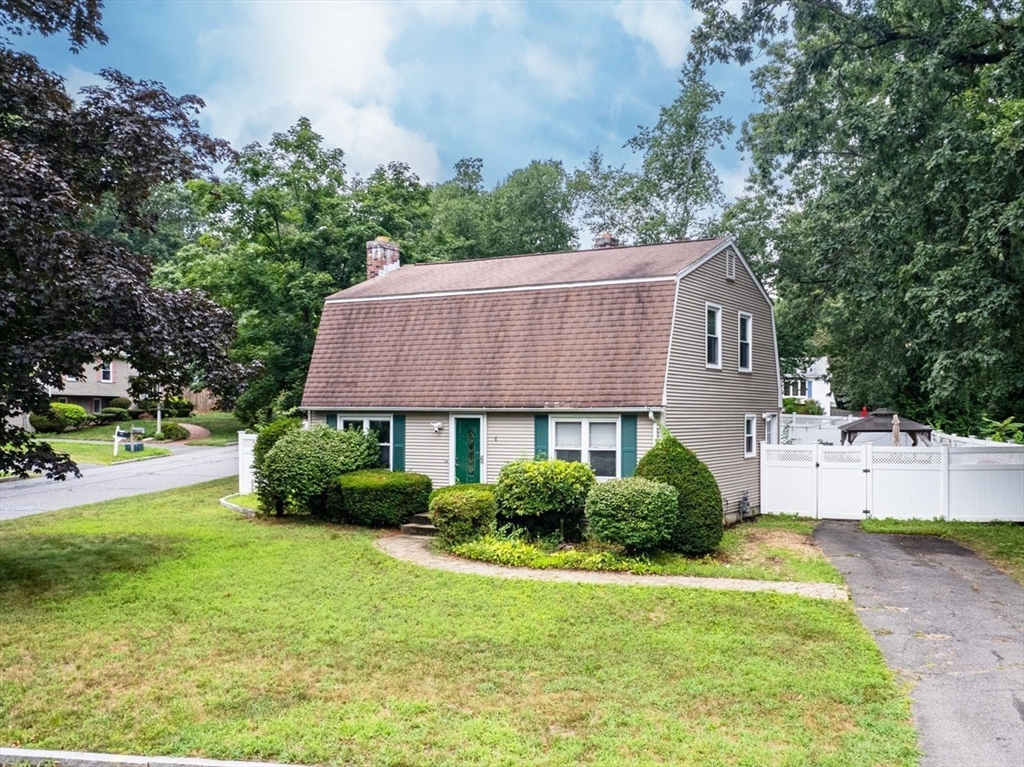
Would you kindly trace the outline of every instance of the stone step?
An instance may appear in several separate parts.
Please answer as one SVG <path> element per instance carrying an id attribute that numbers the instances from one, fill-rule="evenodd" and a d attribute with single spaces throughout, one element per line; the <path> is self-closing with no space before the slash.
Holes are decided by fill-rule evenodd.
<path id="1" fill-rule="evenodd" d="M 424 525 L 431 525 L 432 523 L 430 518 L 428 514 L 423 513 L 414 515 L 407 521 L 410 523 Z"/>
<path id="2" fill-rule="evenodd" d="M 407 535 L 424 536 L 433 536 L 437 534 L 436 528 L 430 524 L 407 523 L 400 526 L 401 532 Z"/>

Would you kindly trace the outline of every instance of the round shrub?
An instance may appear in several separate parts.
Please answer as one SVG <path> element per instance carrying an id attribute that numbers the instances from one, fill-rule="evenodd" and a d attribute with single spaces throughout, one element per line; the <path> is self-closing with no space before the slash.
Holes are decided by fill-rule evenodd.
<path id="1" fill-rule="evenodd" d="M 432 493 L 429 509 L 431 521 L 438 531 L 438 538 L 445 547 L 451 547 L 471 541 L 493 532 L 496 526 L 497 508 L 494 492 L 486 485 L 470 484 L 468 485 L 455 485 L 439 489 L 445 491 Z"/>
<path id="2" fill-rule="evenodd" d="M 695 453 L 682 445 L 673 435 L 665 433 L 639 462 L 634 473 L 636 476 L 671 485 L 679 492 L 678 513 L 667 548 L 690 555 L 701 556 L 712 553 L 720 542 L 723 534 L 723 511 L 721 494 L 716 480 L 706 465 L 698 459 Z"/>
<path id="3" fill-rule="evenodd" d="M 108 404 L 108 408 L 118 408 L 128 410 L 131 406 L 131 401 L 125 397 L 114 397 Z"/>
<path id="4" fill-rule="evenodd" d="M 194 409 L 194 404 L 186 398 L 179 396 L 173 396 L 167 398 L 164 403 L 164 410 L 176 417 L 181 418 L 186 418 L 190 416 Z"/>
<path id="5" fill-rule="evenodd" d="M 45 413 L 30 413 L 29 418 L 30 424 L 35 431 L 39 433 L 59 433 L 64 431 L 66 427 L 57 412 L 51 408 Z"/>
<path id="6" fill-rule="evenodd" d="M 129 411 L 125 408 L 111 406 L 102 409 L 100 415 L 104 417 L 103 420 L 108 421 L 113 421 L 122 422 L 132 420 Z"/>
<path id="7" fill-rule="evenodd" d="M 495 496 L 499 513 L 504 519 L 538 537 L 560 534 L 563 540 L 581 540 L 586 498 L 595 481 L 593 469 L 581 463 L 549 459 L 545 460 L 519 460 L 508 464 L 500 470 Z"/>
<path id="8" fill-rule="evenodd" d="M 266 455 L 279 439 L 289 432 L 300 428 L 302 424 L 301 418 L 282 418 L 269 423 L 260 430 L 254 448 L 254 454 L 253 465 L 255 470 L 259 471 Z"/>
<path id="9" fill-rule="evenodd" d="M 190 433 L 186 429 L 175 422 L 171 421 L 165 421 L 161 423 L 162 428 L 158 438 L 164 441 L 179 441 L 188 439 Z"/>
<path id="10" fill-rule="evenodd" d="M 597 483 L 588 494 L 586 502 L 587 533 L 589 538 L 602 542 L 622 545 L 628 552 L 646 551 L 657 548 L 670 539 L 678 512 L 679 492 L 670 485 L 638 477 Z"/>
<path id="11" fill-rule="evenodd" d="M 77 429 L 87 424 L 90 419 L 88 414 L 84 408 L 78 405 L 57 402 L 51 404 L 51 411 L 57 414 L 58 419 L 68 428 Z"/>
<path id="12" fill-rule="evenodd" d="M 329 487 L 323 509 L 314 509 L 315 514 L 329 520 L 371 527 L 397 527 L 414 515 L 427 513 L 432 484 L 429 476 L 413 473 L 395 472 L 385 469 L 367 469 L 340 474 Z"/>
<path id="13" fill-rule="evenodd" d="M 327 491 L 341 473 L 377 466 L 380 446 L 372 435 L 365 435 L 357 430 L 340 431 L 324 426 L 320 426 L 309 430 L 292 430 L 283 435 L 264 457 L 261 468 L 256 474 L 257 493 L 264 509 L 280 515 L 288 511 L 315 513 L 323 517 Z"/>

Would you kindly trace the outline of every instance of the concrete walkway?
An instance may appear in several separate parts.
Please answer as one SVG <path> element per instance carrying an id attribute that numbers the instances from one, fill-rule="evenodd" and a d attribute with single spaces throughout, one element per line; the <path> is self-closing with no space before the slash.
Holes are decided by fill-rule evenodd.
<path id="1" fill-rule="evenodd" d="M 287 767 L 278 763 L 218 760 L 201 758 L 177 757 L 152 757 L 133 755 L 26 749 L 0 747 L 0 765 L 31 765 L 35 767 L 49 767 L 55 764 L 64 767 Z"/>
<path id="2" fill-rule="evenodd" d="M 833 584 L 781 582 L 720 578 L 705 578 L 685 576 L 652 575 L 568 570 L 543 570 L 499 566 L 435 553 L 429 550 L 429 538 L 420 536 L 394 535 L 377 539 L 376 544 L 381 550 L 397 559 L 425 567 L 453 572 L 502 578 L 557 582 L 696 588 L 751 592 L 772 592 L 833 600 L 846 601 L 848 596 L 844 588 Z"/>
<path id="3" fill-rule="evenodd" d="M 856 608 L 865 626 L 873 632 L 889 666 L 912 684 L 912 710 L 924 756 L 920 767 L 1021 767 L 1024 763 L 1024 588 L 955 542 L 924 536 L 865 534 L 856 522 L 825 521 L 818 526 L 813 537 L 832 563 L 845 575 Z"/>
<path id="4" fill-rule="evenodd" d="M 174 455 L 140 461 L 126 462 L 109 466 L 81 465 L 82 477 L 59 482 L 41 478 L 0 483 L 0 521 L 86 504 L 181 487 L 221 478 L 238 475 L 238 447 L 196 447 L 179 444 L 171 447 Z"/>

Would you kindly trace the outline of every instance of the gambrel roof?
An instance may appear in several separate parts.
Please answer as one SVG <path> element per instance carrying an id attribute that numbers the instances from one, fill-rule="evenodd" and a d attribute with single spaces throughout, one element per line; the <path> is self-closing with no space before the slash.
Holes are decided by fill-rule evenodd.
<path id="1" fill-rule="evenodd" d="M 310 409 L 440 409 L 449 408 L 568 409 L 657 407 L 662 401 L 678 273 L 727 244 L 726 238 L 698 241 L 405 266 L 327 298 L 301 406 Z"/>

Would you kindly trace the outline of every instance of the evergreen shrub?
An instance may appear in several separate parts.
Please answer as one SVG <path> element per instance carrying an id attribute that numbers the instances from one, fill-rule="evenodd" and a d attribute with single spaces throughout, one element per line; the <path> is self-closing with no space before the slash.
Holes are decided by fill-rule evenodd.
<path id="1" fill-rule="evenodd" d="M 283 418 L 275 420 L 260 429 L 254 448 L 254 456 L 253 465 L 255 470 L 259 471 L 266 455 L 279 439 L 289 432 L 300 428 L 302 424 L 302 418 Z"/>
<path id="2" fill-rule="evenodd" d="M 113 421 L 122 422 L 132 420 L 129 411 L 125 408 L 110 406 L 101 410 L 102 421 Z"/>
<path id="3" fill-rule="evenodd" d="M 45 434 L 63 432 L 66 427 L 57 412 L 50 408 L 46 413 L 31 413 L 29 416 L 29 422 L 35 432 Z"/>
<path id="4" fill-rule="evenodd" d="M 432 484 L 428 476 L 414 473 L 398 472 L 376 468 L 349 472 L 336 477 L 329 487 L 322 508 L 312 507 L 316 516 L 332 521 L 343 522 L 370 527 L 397 527 L 414 515 L 427 513 Z"/>
<path id="5" fill-rule="evenodd" d="M 257 493 L 263 510 L 279 515 L 289 512 L 310 513 L 325 516 L 326 495 L 333 482 L 341 473 L 375 467 L 379 459 L 379 446 L 373 435 L 365 435 L 357 430 L 340 431 L 324 426 L 319 426 L 309 430 L 295 429 L 285 433 L 264 456 L 261 467 L 255 474 Z"/>
<path id="6" fill-rule="evenodd" d="M 164 403 L 164 410 L 175 417 L 180 418 L 186 418 L 190 416 L 194 409 L 194 404 L 186 398 L 179 396 L 173 396 L 166 399 Z"/>
<path id="7" fill-rule="evenodd" d="M 634 473 L 636 476 L 671 485 L 678 491 L 678 512 L 670 539 L 666 548 L 690 555 L 701 556 L 712 553 L 718 545 L 724 532 L 722 498 L 717 482 L 707 466 L 699 460 L 694 452 L 685 447 L 671 434 L 664 432 L 661 437 L 639 462 Z"/>
<path id="8" fill-rule="evenodd" d="M 121 408 L 127 410 L 131 407 L 131 401 L 125 397 L 114 397 L 108 404 L 108 408 Z"/>
<path id="9" fill-rule="evenodd" d="M 495 531 L 497 508 L 493 486 L 477 484 L 466 484 L 439 488 L 442 492 L 435 491 L 431 496 L 429 514 L 432 522 L 438 531 L 438 536 L 443 546 L 450 548 L 476 539 Z"/>
<path id="10" fill-rule="evenodd" d="M 55 413 L 60 422 L 67 428 L 76 429 L 86 425 L 90 419 L 89 415 L 84 408 L 78 405 L 57 402 L 51 404 L 51 411 Z"/>
<path id="11" fill-rule="evenodd" d="M 631 477 L 597 484 L 589 491 L 586 502 L 587 534 L 590 539 L 601 542 L 621 545 L 629 553 L 647 551 L 660 547 L 671 538 L 679 508 L 679 492 L 671 485 L 638 477 Z"/>
<path id="12" fill-rule="evenodd" d="M 525 530 L 535 537 L 561 536 L 564 541 L 579 541 L 582 537 L 586 497 L 596 480 L 593 470 L 588 465 L 554 459 L 540 460 L 523 459 L 508 464 L 500 470 L 495 496 L 499 515 L 506 521 Z"/>
<path id="13" fill-rule="evenodd" d="M 166 441 L 179 441 L 188 439 L 190 435 L 188 431 L 177 423 L 172 421 L 163 421 L 161 425 L 161 431 L 157 438 Z"/>

